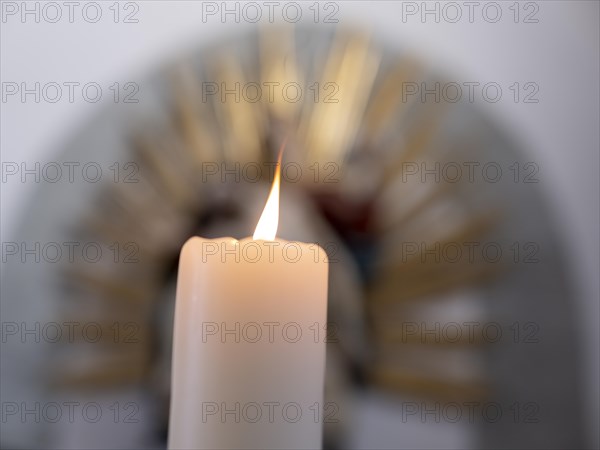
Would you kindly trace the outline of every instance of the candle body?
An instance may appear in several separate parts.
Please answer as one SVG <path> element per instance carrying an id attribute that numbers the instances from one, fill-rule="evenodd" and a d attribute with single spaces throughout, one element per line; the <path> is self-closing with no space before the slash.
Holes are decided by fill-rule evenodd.
<path id="1" fill-rule="evenodd" d="M 186 242 L 180 256 L 175 313 L 169 441 L 169 448 L 320 448 L 323 416 L 323 388 L 325 364 L 325 336 L 327 297 L 327 259 L 324 251 L 316 245 L 279 240 L 271 241 L 236 240 L 229 238 L 210 240 L 195 237 Z"/>

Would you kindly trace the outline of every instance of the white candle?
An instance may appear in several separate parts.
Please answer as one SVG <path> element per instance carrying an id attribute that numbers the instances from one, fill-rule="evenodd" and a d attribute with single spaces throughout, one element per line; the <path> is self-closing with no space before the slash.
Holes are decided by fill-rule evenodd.
<path id="1" fill-rule="evenodd" d="M 264 211 L 253 239 L 247 238 L 238 241 L 231 238 L 208 240 L 194 236 L 184 244 L 180 257 L 175 314 L 169 442 L 169 448 L 320 448 L 323 416 L 323 389 L 325 362 L 325 336 L 327 297 L 327 256 L 318 245 L 274 239 L 277 227 L 279 182 L 279 169 Z"/>

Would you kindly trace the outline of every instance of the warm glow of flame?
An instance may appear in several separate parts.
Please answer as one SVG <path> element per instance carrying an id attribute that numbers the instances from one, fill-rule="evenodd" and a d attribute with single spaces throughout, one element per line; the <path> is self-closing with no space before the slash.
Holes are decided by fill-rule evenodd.
<path id="1" fill-rule="evenodd" d="M 279 219 L 279 204 L 280 182 L 281 161 L 283 152 L 285 145 L 285 140 L 280 149 L 277 165 L 272 186 L 265 206 L 254 233 L 253 239 L 258 240 L 274 240 L 277 232 Z"/>

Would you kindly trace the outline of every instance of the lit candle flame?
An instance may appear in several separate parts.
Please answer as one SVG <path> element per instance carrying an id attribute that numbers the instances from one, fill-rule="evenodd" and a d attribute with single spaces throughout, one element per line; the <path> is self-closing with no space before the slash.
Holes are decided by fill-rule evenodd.
<path id="1" fill-rule="evenodd" d="M 258 240 L 266 240 L 270 241 L 274 240 L 277 232 L 279 219 L 279 204 L 280 182 L 280 172 L 282 155 L 287 139 L 282 144 L 279 153 L 276 169 L 272 186 L 265 206 L 254 233 L 253 239 Z"/>

